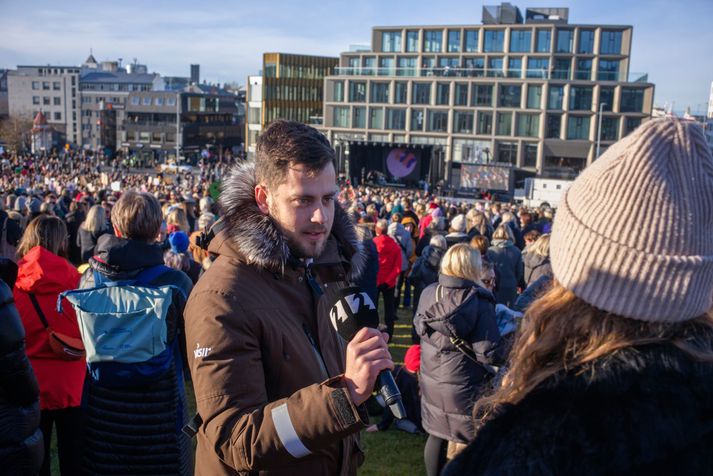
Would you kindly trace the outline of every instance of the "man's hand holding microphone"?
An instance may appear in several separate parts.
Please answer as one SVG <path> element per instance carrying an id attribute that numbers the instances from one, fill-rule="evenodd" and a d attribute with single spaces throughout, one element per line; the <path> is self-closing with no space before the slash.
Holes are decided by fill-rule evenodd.
<path id="1" fill-rule="evenodd" d="M 376 329 L 368 327 L 360 329 L 348 344 L 346 354 L 346 367 L 344 379 L 354 404 L 359 405 L 366 401 L 374 390 L 377 378 L 381 371 L 394 369 L 394 365 L 387 345 L 388 334 L 382 333 Z"/>

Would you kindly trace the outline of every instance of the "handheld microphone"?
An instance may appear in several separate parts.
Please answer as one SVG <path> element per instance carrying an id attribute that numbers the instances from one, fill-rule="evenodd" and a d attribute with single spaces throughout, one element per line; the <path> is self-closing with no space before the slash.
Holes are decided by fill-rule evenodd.
<path id="1" fill-rule="evenodd" d="M 359 330 L 364 327 L 377 328 L 379 323 L 379 316 L 375 305 L 368 295 L 357 287 L 345 287 L 339 291 L 339 297 L 330 310 L 330 317 L 332 324 L 340 336 L 349 342 Z M 379 375 L 376 382 L 376 389 L 383 398 L 394 416 L 398 419 L 406 418 L 406 413 L 400 392 L 394 380 L 393 376 L 389 370 L 382 370 Z"/>

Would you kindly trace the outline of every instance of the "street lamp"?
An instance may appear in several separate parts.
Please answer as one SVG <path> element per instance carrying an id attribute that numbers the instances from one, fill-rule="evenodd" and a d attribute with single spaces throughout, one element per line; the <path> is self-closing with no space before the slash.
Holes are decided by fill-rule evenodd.
<path id="1" fill-rule="evenodd" d="M 598 158 L 600 154 L 601 131 L 602 125 L 602 118 L 603 110 L 604 106 L 607 106 L 607 103 L 603 102 L 599 104 L 598 131 L 597 136 L 596 157 L 594 158 Z"/>

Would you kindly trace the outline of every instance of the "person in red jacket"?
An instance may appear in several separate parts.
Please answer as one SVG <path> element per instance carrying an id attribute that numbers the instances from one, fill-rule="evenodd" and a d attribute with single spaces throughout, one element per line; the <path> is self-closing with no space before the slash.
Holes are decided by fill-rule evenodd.
<path id="1" fill-rule="evenodd" d="M 30 222 L 20 242 L 18 249 L 18 274 L 13 294 L 26 334 L 27 354 L 40 386 L 41 429 L 44 437 L 45 455 L 40 475 L 50 475 L 50 444 L 53 426 L 57 427 L 57 444 L 61 475 L 72 475 L 81 474 L 82 428 L 83 414 L 80 407 L 86 366 L 84 358 L 73 360 L 63 360 L 50 348 L 49 335 L 30 297 L 35 297 L 41 311 L 48 324 L 54 331 L 72 337 L 81 338 L 75 314 L 71 306 L 66 306 L 62 315 L 56 312 L 57 295 L 66 290 L 78 288 L 80 273 L 67 261 L 68 251 L 67 228 L 62 220 L 54 216 L 42 215 Z"/>
<path id="2" fill-rule="evenodd" d="M 377 276 L 377 286 L 379 294 L 383 296 L 384 304 L 384 317 L 390 341 L 393 335 L 394 325 L 396 318 L 395 289 L 398 277 L 401 271 L 402 257 L 401 249 L 394 239 L 387 235 L 388 225 L 388 221 L 384 219 L 380 219 L 377 223 L 375 229 L 377 235 L 373 240 L 376 246 L 378 254 L 379 268 Z"/>

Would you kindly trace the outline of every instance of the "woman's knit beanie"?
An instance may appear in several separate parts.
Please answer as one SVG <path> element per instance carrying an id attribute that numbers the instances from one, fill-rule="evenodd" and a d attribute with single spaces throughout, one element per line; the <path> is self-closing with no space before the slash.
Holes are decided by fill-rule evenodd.
<path id="1" fill-rule="evenodd" d="M 550 246 L 552 267 L 555 278 L 566 288 L 591 305 L 614 314 L 645 321 L 678 322 L 697 317 L 713 308 L 713 159 L 700 126 L 692 122 L 673 118 L 663 118 L 649 121 L 612 146 L 577 178 L 565 194 L 555 217 Z"/>

